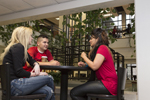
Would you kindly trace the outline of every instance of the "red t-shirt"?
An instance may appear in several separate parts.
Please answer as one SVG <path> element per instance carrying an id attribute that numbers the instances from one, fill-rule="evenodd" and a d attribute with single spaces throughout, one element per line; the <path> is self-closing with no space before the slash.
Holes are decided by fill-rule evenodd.
<path id="1" fill-rule="evenodd" d="M 98 54 L 100 54 L 104 56 L 105 58 L 104 62 L 102 64 L 98 70 L 96 71 L 96 75 L 98 80 L 101 80 L 104 85 L 112 95 L 117 95 L 117 82 L 118 78 L 116 73 L 114 64 L 113 59 L 111 55 L 111 53 L 108 49 L 107 46 L 103 45 L 102 45 L 98 48 L 97 53 Z"/>
<path id="2" fill-rule="evenodd" d="M 31 47 L 28 49 L 28 53 L 29 53 L 31 57 L 37 61 L 41 62 L 42 58 L 40 57 L 45 56 L 47 56 L 47 60 L 49 61 L 53 60 L 53 58 L 51 52 L 49 50 L 45 50 L 44 53 L 40 53 L 37 48 L 38 47 Z M 29 71 L 31 72 L 33 68 L 29 67 L 28 68 L 26 63 L 25 66 L 23 68 L 24 70 Z"/>

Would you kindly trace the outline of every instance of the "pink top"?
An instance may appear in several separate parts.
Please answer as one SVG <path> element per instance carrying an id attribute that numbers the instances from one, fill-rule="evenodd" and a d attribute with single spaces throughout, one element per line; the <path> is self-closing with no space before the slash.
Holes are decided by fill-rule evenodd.
<path id="1" fill-rule="evenodd" d="M 102 64 L 96 72 L 97 79 L 102 81 L 102 82 L 104 85 L 112 95 L 117 95 L 117 82 L 118 78 L 116 73 L 114 64 L 113 59 L 111 55 L 111 53 L 108 49 L 107 46 L 103 45 L 102 45 L 98 48 L 97 53 L 98 54 L 100 54 L 104 56 L 105 58 L 104 62 Z"/>
<path id="2" fill-rule="evenodd" d="M 42 58 L 40 57 L 45 56 L 47 56 L 47 60 L 49 61 L 53 60 L 53 58 L 51 52 L 49 50 L 45 50 L 44 53 L 40 53 L 37 48 L 38 47 L 30 47 L 28 50 L 28 52 L 32 58 L 36 60 L 37 61 L 41 62 Z M 23 68 L 24 70 L 29 71 L 31 72 L 33 68 L 29 67 L 27 67 L 26 63 L 25 66 Z"/>

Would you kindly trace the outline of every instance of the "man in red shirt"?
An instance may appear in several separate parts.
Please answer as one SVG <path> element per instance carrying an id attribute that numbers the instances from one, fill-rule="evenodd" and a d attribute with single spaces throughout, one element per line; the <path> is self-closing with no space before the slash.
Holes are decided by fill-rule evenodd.
<path id="1" fill-rule="evenodd" d="M 28 52 L 32 58 L 36 60 L 39 64 L 40 65 L 55 65 L 59 66 L 60 64 L 58 61 L 54 60 L 51 53 L 48 49 L 48 45 L 49 41 L 47 36 L 45 35 L 39 35 L 37 39 L 37 46 L 33 47 L 30 47 L 28 50 Z M 33 69 L 34 68 L 30 67 L 30 65 L 26 62 L 25 66 L 23 68 L 24 70 L 29 71 L 31 72 Z M 51 86 L 50 86 L 53 90 L 54 92 L 54 86 L 53 77 L 50 75 L 49 75 L 51 83 Z M 43 62 L 42 60 L 42 56 L 46 56 L 47 60 L 48 61 Z M 55 98 L 54 93 L 51 98 L 51 100 L 55 100 Z M 47 91 L 46 89 L 45 91 Z"/>
<path id="2" fill-rule="evenodd" d="M 59 66 L 61 64 L 59 62 L 53 59 L 51 52 L 47 49 L 48 47 L 48 43 L 49 41 L 47 36 L 45 35 L 39 35 L 37 39 L 37 46 L 33 47 L 31 47 L 28 49 L 28 53 L 29 53 L 31 57 L 37 61 L 38 61 L 39 65 L 55 65 Z M 27 71 L 30 71 L 31 72 L 33 68 L 32 69 L 28 63 L 27 62 L 23 68 Z M 42 56 L 46 56 L 47 58 L 47 62 L 42 62 Z"/>

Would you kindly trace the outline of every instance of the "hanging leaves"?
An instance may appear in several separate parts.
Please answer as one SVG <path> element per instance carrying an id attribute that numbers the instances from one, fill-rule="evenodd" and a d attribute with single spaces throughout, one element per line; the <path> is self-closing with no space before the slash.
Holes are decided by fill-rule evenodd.
<path id="1" fill-rule="evenodd" d="M 12 24 L 0 26 L 0 38 L 5 45 L 7 45 L 9 40 L 10 40 L 13 30 L 17 27 L 22 26 L 29 27 L 33 29 L 33 34 L 34 42 L 36 45 L 36 41 L 37 35 L 34 33 L 39 32 L 41 34 L 47 34 L 49 38 L 50 41 L 53 42 L 53 39 L 51 38 L 53 34 L 51 33 L 53 32 L 49 31 L 49 29 L 42 27 L 41 29 L 40 24 L 40 22 L 43 22 L 43 20 L 35 20 L 28 22 L 24 22 Z"/>
<path id="2" fill-rule="evenodd" d="M 104 9 L 100 8 L 101 9 L 91 11 L 87 11 L 83 13 L 86 14 L 86 19 L 82 20 L 82 16 L 83 14 L 82 12 L 74 14 L 67 16 L 62 17 L 64 18 L 63 21 L 63 25 L 65 25 L 69 28 L 74 28 L 74 31 L 71 37 L 72 37 L 71 40 L 71 41 L 75 41 L 76 39 L 76 44 L 78 44 L 77 42 L 81 41 L 81 40 L 85 38 L 81 38 L 88 34 L 90 35 L 92 30 L 95 28 L 100 27 L 102 27 L 102 23 L 104 21 L 110 20 L 111 17 L 115 18 L 114 17 L 116 16 L 112 15 L 113 16 L 108 17 L 104 17 L 104 14 L 108 14 L 106 13 L 111 12 L 116 13 L 116 11 L 117 10 L 108 8 Z M 77 23 L 72 25 L 70 23 L 66 23 L 66 21 L 67 19 L 71 21 Z M 113 39 L 113 37 L 109 39 L 112 39 L 112 43 L 117 39 Z M 107 27 L 105 26 L 103 26 L 104 29 L 107 29 Z M 114 25 L 114 23 L 111 23 L 111 25 Z M 80 35 L 81 35 L 79 40 L 78 37 L 79 39 L 79 34 Z M 67 34 L 66 32 L 65 34 Z"/>

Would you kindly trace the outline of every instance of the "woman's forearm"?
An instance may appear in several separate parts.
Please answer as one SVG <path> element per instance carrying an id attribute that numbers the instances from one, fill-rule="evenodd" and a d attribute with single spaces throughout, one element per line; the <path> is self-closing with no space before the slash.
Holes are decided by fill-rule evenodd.
<path id="1" fill-rule="evenodd" d="M 99 70 L 99 68 L 105 59 L 103 55 L 99 54 L 96 54 L 94 61 L 92 61 L 88 58 L 86 57 L 88 56 L 84 56 L 82 57 L 84 60 L 92 70 L 96 71 L 98 68 Z"/>
<path id="2" fill-rule="evenodd" d="M 83 59 L 84 59 L 84 60 L 88 65 L 91 69 L 95 71 L 97 69 L 94 68 L 94 64 L 90 59 L 85 56 Z"/>

